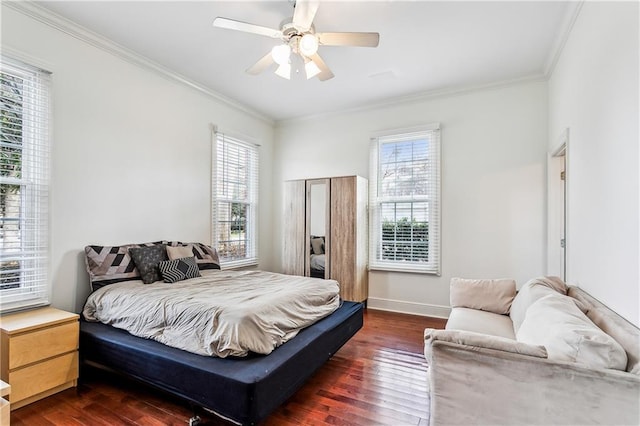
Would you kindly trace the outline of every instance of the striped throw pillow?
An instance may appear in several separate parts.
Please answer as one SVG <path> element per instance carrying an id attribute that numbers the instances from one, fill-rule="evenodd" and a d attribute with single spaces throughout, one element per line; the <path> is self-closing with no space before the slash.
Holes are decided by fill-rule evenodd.
<path id="1" fill-rule="evenodd" d="M 196 262 L 196 258 L 192 256 L 193 257 L 187 257 L 171 260 L 163 261 L 158 264 L 159 269 L 165 283 L 174 283 L 178 281 L 199 277 L 201 276 L 198 266 Z"/>

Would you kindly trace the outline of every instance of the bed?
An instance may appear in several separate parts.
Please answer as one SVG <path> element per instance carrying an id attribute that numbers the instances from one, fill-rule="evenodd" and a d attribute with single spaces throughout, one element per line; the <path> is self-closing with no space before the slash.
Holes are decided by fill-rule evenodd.
<path id="1" fill-rule="evenodd" d="M 95 292 L 89 298 L 80 327 L 80 355 L 83 366 L 105 367 L 161 389 L 234 422 L 242 424 L 255 424 L 264 419 L 290 396 L 363 326 L 363 305 L 334 299 L 321 292 L 310 297 L 334 305 L 327 308 L 318 303 L 319 315 L 313 319 L 304 318 L 305 309 L 295 311 L 298 301 L 292 304 L 273 302 L 275 292 L 269 283 L 273 280 L 300 284 L 299 277 L 253 271 L 238 272 L 220 271 L 210 266 L 214 252 L 210 247 L 199 254 L 204 257 L 199 260 L 195 242 L 188 245 L 199 262 L 201 276 L 170 284 L 155 282 L 149 285 L 143 284 L 128 264 L 127 253 L 131 247 L 144 245 L 130 245 L 118 247 L 89 246 L 84 250 L 87 254 L 87 266 Z M 149 298 L 151 293 L 159 293 L 161 301 L 142 306 L 138 300 L 133 302 L 139 311 L 159 310 L 167 319 L 175 304 L 164 292 L 182 291 L 180 287 L 199 286 L 224 287 L 223 281 L 229 277 L 237 278 L 227 289 L 240 287 L 243 279 L 248 280 L 250 288 L 257 287 L 262 273 L 267 277 L 267 302 L 292 314 L 297 330 L 289 330 L 292 321 L 271 320 L 272 310 L 267 311 L 267 320 L 241 316 L 240 323 L 248 323 L 251 329 L 258 322 L 264 322 L 274 331 L 267 340 L 272 341 L 274 347 L 263 349 L 264 342 L 258 342 L 256 348 L 237 348 L 246 340 L 250 342 L 258 340 L 252 330 L 247 339 L 225 340 L 226 333 L 195 333 L 205 337 L 194 347 L 181 347 L 180 343 L 164 341 L 164 337 L 154 340 L 155 336 L 166 334 L 158 331 L 158 324 L 152 324 L 151 332 L 128 331 L 121 324 L 121 313 L 108 318 L 103 322 L 94 322 L 103 305 L 115 304 L 113 300 L 127 300 L 132 287 L 142 290 L 142 300 Z M 232 293 L 230 302 L 223 302 L 235 319 L 242 310 L 253 314 L 262 308 L 243 309 L 252 302 L 239 302 Z M 331 280 L 320 280 L 304 277 L 305 285 L 314 284 L 331 288 Z M 216 318 L 210 322 L 222 324 L 223 311 L 207 312 L 205 317 Z M 198 301 L 208 298 L 199 289 L 196 295 L 182 298 Z M 182 243 L 156 242 L 147 245 L 186 246 Z M 198 320 L 187 319 L 193 330 L 200 330 Z M 221 282 L 204 284 L 211 277 L 224 278 Z M 167 334 L 186 334 L 190 331 L 187 327 Z M 115 299 L 105 299 L 104 294 L 115 293 Z M 299 292 L 310 293 L 309 287 L 303 287 Z M 263 297 L 252 294 L 247 300 Z M 240 327 L 237 323 L 227 330 Z M 220 345 L 221 338 L 226 345 Z"/>

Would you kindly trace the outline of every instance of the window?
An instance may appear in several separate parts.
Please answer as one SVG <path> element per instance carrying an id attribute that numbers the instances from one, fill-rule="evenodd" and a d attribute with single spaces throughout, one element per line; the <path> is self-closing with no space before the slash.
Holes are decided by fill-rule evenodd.
<path id="1" fill-rule="evenodd" d="M 257 248 L 257 212 L 258 190 L 258 151 L 257 146 L 226 135 L 217 131 L 215 134 L 213 182 L 213 243 L 217 250 L 222 266 L 231 267 L 254 265 L 258 263 Z"/>
<path id="2" fill-rule="evenodd" d="M 370 269 L 418 272 L 440 274 L 440 151 L 439 125 L 431 125 L 423 128 L 392 132 L 372 139 L 371 150 L 370 185 Z"/>
<path id="3" fill-rule="evenodd" d="M 50 81 L 48 73 L 2 55 L 0 63 L 0 311 L 4 312 L 49 303 L 48 256 L 48 204 L 49 182 L 49 151 L 50 137 L 48 124 L 50 112 Z"/>

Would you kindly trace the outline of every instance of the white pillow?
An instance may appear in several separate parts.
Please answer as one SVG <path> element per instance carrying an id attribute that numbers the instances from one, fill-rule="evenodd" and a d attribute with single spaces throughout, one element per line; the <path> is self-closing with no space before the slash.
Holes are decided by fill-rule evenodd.
<path id="1" fill-rule="evenodd" d="M 174 260 L 189 257 L 194 257 L 193 251 L 193 247 L 191 244 L 186 246 L 180 246 L 174 247 L 168 246 L 166 247 L 167 253 L 169 260 Z"/>
<path id="2" fill-rule="evenodd" d="M 530 280 L 521 287 L 514 299 L 509 314 L 513 323 L 514 332 L 517 333 L 525 317 L 527 310 L 534 302 L 547 295 L 552 294 L 567 294 L 567 289 L 566 285 L 560 278 L 554 277 L 539 277 Z"/>
<path id="3" fill-rule="evenodd" d="M 527 311 L 523 322 L 516 334 L 516 340 L 533 345 L 542 345 L 546 348 L 549 359 L 579 363 L 593 369 L 612 369 L 625 370 L 627 363 L 627 355 L 621 345 L 590 321 L 586 315 L 578 308 L 571 297 L 558 294 L 551 294 L 541 298 L 532 304 Z"/>
<path id="4" fill-rule="evenodd" d="M 452 278 L 450 282 L 450 302 L 452 307 L 460 307 L 469 308 L 492 312 L 498 314 L 508 314 L 514 297 L 516 293 L 516 288 L 515 281 L 511 279 L 474 279 Z"/>

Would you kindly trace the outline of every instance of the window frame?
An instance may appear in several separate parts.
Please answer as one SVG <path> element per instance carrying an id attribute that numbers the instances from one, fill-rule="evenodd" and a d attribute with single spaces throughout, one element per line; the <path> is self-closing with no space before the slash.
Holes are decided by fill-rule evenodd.
<path id="1" fill-rule="evenodd" d="M 52 101 L 51 73 L 18 58 L 2 53 L 0 62 L 1 72 L 22 80 L 21 94 L 22 100 L 20 120 L 22 124 L 20 144 L 13 147 L 14 143 L 0 138 L 0 144 L 9 149 L 20 147 L 20 177 L 12 176 L 0 177 L 0 183 L 6 185 L 17 185 L 21 186 L 18 218 L 19 228 L 19 248 L 15 250 L 3 246 L 0 252 L 0 261 L 20 261 L 18 287 L 0 290 L 0 312 L 5 313 L 40 306 L 49 305 L 52 292 L 49 267 L 50 250 L 49 243 L 49 231 L 50 153 L 52 137 L 51 129 L 52 113 L 51 107 Z M 10 218 L 5 210 L 3 219 Z M 1 97 L 9 96 L 2 91 Z M 4 161 L 0 161 L 0 165 L 5 165 Z"/>
<path id="2" fill-rule="evenodd" d="M 214 128 L 212 155 L 212 245 L 218 253 L 222 269 L 231 269 L 258 265 L 259 261 L 258 250 L 258 202 L 259 180 L 259 145 L 248 141 L 246 137 L 232 135 L 218 131 Z M 228 204 L 228 208 L 232 208 L 232 204 L 246 204 L 245 223 L 245 257 L 225 257 L 225 251 L 221 246 L 221 223 L 230 223 L 230 221 L 219 221 L 223 205 Z M 248 169 L 247 174 L 247 180 L 239 183 L 247 186 L 245 198 L 239 198 L 225 192 L 224 182 L 229 165 L 222 156 L 228 146 L 235 147 L 246 151 L 248 155 L 245 165 Z"/>
<path id="3" fill-rule="evenodd" d="M 369 208 L 369 269 L 373 270 L 430 274 L 441 276 L 441 270 L 441 154 L 440 123 L 433 123 L 423 126 L 392 130 L 378 133 L 371 138 L 370 151 Z M 427 251 L 428 261 L 424 262 L 416 261 L 383 259 L 383 217 L 382 211 L 383 205 L 394 204 L 405 203 L 411 204 L 412 219 L 414 203 L 427 203 L 426 212 L 428 228 Z M 381 162 L 380 153 L 384 145 L 394 143 L 405 142 L 427 138 L 427 178 L 425 182 L 424 195 L 381 195 L 382 189 Z M 410 246 L 415 240 L 411 239 L 407 242 Z M 396 217 L 395 223 L 399 222 Z"/>

